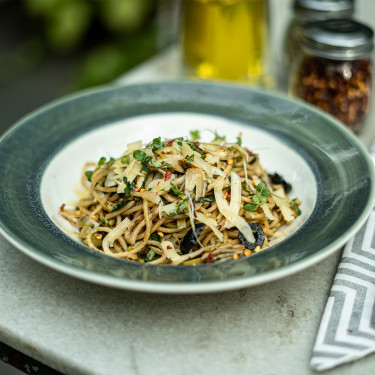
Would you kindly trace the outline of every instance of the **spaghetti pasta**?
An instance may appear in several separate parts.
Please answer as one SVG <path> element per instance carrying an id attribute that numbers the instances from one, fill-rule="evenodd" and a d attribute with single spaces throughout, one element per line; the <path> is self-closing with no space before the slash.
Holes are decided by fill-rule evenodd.
<path id="1" fill-rule="evenodd" d="M 278 229 L 285 224 L 291 224 L 300 213 L 300 200 L 287 197 L 291 186 L 278 174 L 268 175 L 259 163 L 259 155 L 242 146 L 241 136 L 236 143 L 228 143 L 221 137 L 210 143 L 203 143 L 182 137 L 165 141 L 158 137 L 144 147 L 138 142 L 130 143 L 126 152 L 118 159 L 101 158 L 97 164 L 86 163 L 81 183 L 89 193 L 87 197 L 80 199 L 76 207 L 68 209 L 64 203 L 60 209 L 60 214 L 72 224 L 76 225 L 83 243 L 95 250 L 114 257 L 152 264 L 188 265 L 217 262 L 245 257 L 270 246 L 270 238 L 279 236 Z"/>

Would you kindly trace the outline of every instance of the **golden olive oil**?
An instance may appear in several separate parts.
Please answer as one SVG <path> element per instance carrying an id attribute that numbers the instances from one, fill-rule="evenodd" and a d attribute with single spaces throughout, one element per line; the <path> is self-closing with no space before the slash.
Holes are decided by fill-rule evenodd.
<path id="1" fill-rule="evenodd" d="M 195 76 L 206 79 L 219 79 L 251 82 L 257 84 L 262 84 L 267 74 L 268 32 L 268 0 L 185 0 L 183 4 L 183 25 L 184 35 L 183 46 L 185 62 Z"/>

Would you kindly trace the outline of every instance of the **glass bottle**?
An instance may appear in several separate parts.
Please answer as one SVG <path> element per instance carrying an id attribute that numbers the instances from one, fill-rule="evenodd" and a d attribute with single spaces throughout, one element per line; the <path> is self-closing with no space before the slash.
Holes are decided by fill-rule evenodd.
<path id="1" fill-rule="evenodd" d="M 302 36 L 302 53 L 294 66 L 290 81 L 290 94 L 300 98 L 332 114 L 353 131 L 357 133 L 361 130 L 370 111 L 372 78 L 372 66 L 373 32 L 371 28 L 353 20 L 340 19 L 319 22 L 311 24 L 304 29 Z"/>
<path id="2" fill-rule="evenodd" d="M 293 16 L 286 31 L 283 44 L 282 59 L 282 68 L 279 72 L 279 79 L 281 88 L 286 90 L 288 81 L 288 73 L 292 64 L 294 59 L 297 57 L 301 47 L 301 37 L 304 27 L 313 22 L 321 21 L 340 18 L 351 18 L 354 13 L 354 0 L 294 0 L 293 11 Z"/>
<path id="3" fill-rule="evenodd" d="M 184 61 L 190 75 L 205 79 L 219 79 L 241 81 L 263 85 L 267 79 L 268 69 L 268 44 L 269 32 L 268 27 L 269 7 L 268 0 L 184 0 L 183 5 L 183 47 Z"/>

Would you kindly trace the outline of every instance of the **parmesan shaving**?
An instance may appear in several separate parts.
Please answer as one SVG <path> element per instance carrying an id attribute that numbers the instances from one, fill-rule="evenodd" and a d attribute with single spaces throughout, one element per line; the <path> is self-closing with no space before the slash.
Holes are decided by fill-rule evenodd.
<path id="1" fill-rule="evenodd" d="M 127 216 L 125 219 L 112 230 L 107 234 L 102 243 L 102 247 L 104 252 L 107 254 L 112 254 L 111 250 L 108 248 L 113 246 L 114 241 L 122 235 L 129 225 L 131 221 Z"/>
<path id="2" fill-rule="evenodd" d="M 283 216 L 287 224 L 290 224 L 294 219 L 293 211 L 291 209 L 287 204 L 285 200 L 286 199 L 284 190 L 285 189 L 281 188 L 277 190 L 276 190 L 272 193 L 272 197 L 276 204 L 280 209 L 281 213 Z"/>

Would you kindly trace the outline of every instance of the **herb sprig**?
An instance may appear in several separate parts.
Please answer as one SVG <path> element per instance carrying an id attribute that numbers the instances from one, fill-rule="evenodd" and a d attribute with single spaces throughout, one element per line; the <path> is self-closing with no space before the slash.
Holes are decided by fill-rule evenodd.
<path id="1" fill-rule="evenodd" d="M 270 195 L 270 191 L 266 186 L 264 182 L 260 182 L 256 187 L 256 191 L 251 192 L 249 193 L 254 194 L 251 196 L 252 202 L 246 203 L 243 207 L 243 209 L 247 211 L 253 212 L 257 211 L 257 208 L 263 204 L 268 202 L 268 198 L 266 198 Z M 246 182 L 244 183 L 246 188 L 244 190 L 248 191 L 247 189 Z"/>

